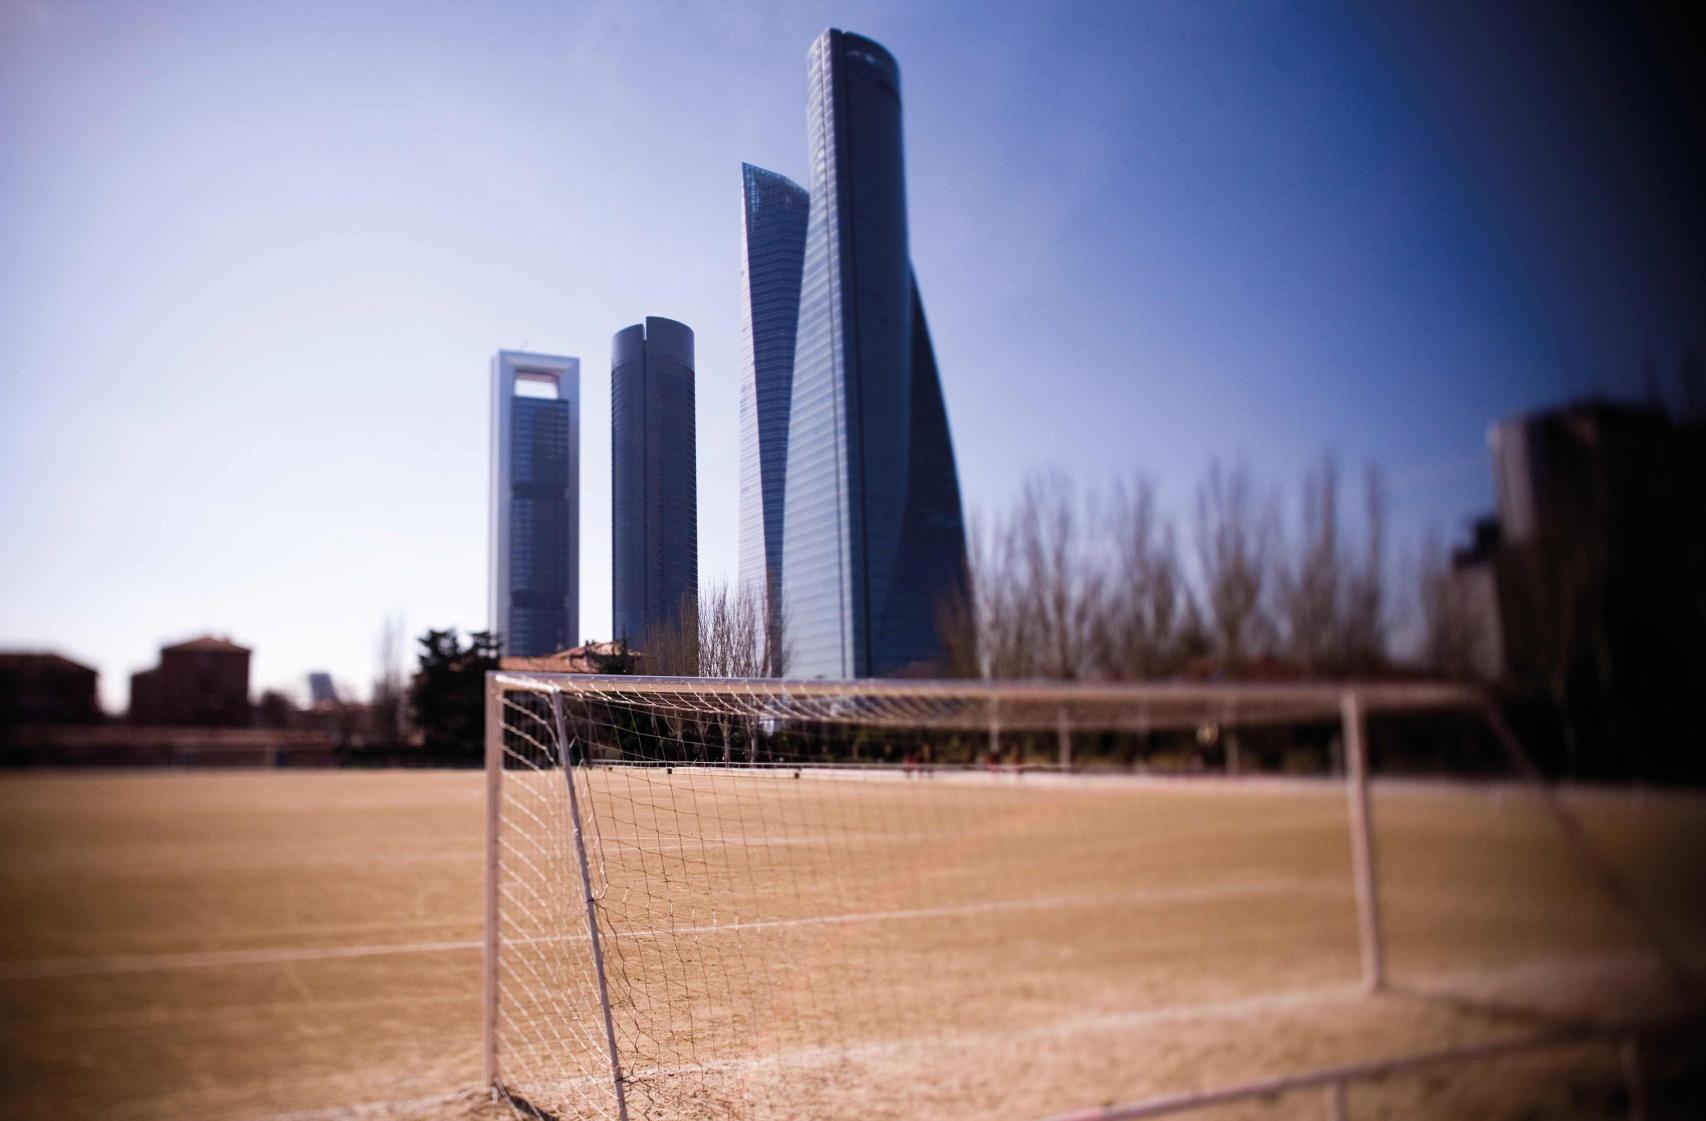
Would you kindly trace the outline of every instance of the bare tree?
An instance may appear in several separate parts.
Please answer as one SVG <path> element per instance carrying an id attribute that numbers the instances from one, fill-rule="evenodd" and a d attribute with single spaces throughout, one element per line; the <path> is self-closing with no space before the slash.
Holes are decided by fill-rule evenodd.
<path id="1" fill-rule="evenodd" d="M 1339 468 L 1331 453 L 1324 453 L 1318 464 L 1303 475 L 1295 534 L 1287 535 L 1275 566 L 1275 589 L 1288 657 L 1309 674 L 1339 673 L 1364 674 L 1378 671 L 1386 662 L 1385 492 L 1379 470 L 1371 464 L 1366 472 L 1361 537 L 1357 545 L 1350 544 L 1341 515 Z"/>
<path id="2" fill-rule="evenodd" d="M 765 614 L 759 592 L 748 586 L 733 587 L 720 581 L 702 588 L 696 600 L 685 600 L 672 625 L 651 630 L 640 651 L 646 672 L 669 676 L 748 677 L 780 676 L 785 671 L 787 652 L 785 639 L 772 645 L 766 637 Z"/>
<path id="3" fill-rule="evenodd" d="M 1227 670 L 1236 672 L 1247 660 L 1265 651 L 1271 630 L 1266 603 L 1271 581 L 1273 513 L 1257 501 L 1248 467 L 1241 463 L 1229 470 L 1215 460 L 1198 492 L 1196 537 L 1207 625 L 1213 650 Z"/>
<path id="4" fill-rule="evenodd" d="M 638 648 L 645 673 L 663 676 L 699 676 L 700 612 L 693 596 L 683 598 L 669 624 L 650 627 L 641 638 Z"/>
<path id="5" fill-rule="evenodd" d="M 951 675 L 1014 679 L 1035 676 L 1038 670 L 1034 620 L 1029 614 L 1035 604 L 1026 589 L 1017 519 L 974 515 L 968 527 L 968 582 L 960 594 L 939 606 L 938 626 Z"/>
<path id="6" fill-rule="evenodd" d="M 1347 672 L 1361 675 L 1376 672 L 1387 664 L 1389 620 L 1386 587 L 1387 580 L 1385 546 L 1386 492 L 1382 475 L 1377 465 L 1369 463 L 1365 475 L 1363 539 L 1360 553 L 1348 558 L 1344 566 L 1343 602 L 1339 612 L 1340 635 L 1337 643 L 1340 663 Z"/>
<path id="7" fill-rule="evenodd" d="M 1301 485 L 1296 536 L 1277 552 L 1275 591 L 1284 628 L 1286 654 L 1307 672 L 1319 673 L 1335 666 L 1340 636 L 1340 613 L 1345 580 L 1338 514 L 1338 465 L 1330 453 L 1325 453 L 1317 466 L 1305 472 Z"/>
<path id="8" fill-rule="evenodd" d="M 1194 613 L 1173 527 L 1159 513 L 1153 480 L 1136 474 L 1129 483 L 1117 482 L 1099 529 L 1107 538 L 1103 555 L 1106 569 L 1099 583 L 1102 595 L 1094 623 L 1096 663 L 1103 674 L 1116 679 L 1144 679 L 1176 673 L 1187 653 L 1186 638 Z"/>
<path id="9" fill-rule="evenodd" d="M 1107 500 L 1094 493 L 1080 497 L 1066 477 L 1053 473 L 1029 479 L 1009 515 L 975 520 L 970 535 L 970 582 L 962 601 L 944 605 L 940 625 L 952 673 L 1004 677 L 1149 679 L 1179 673 L 1193 657 L 1213 653 L 1224 673 L 1237 674 L 1274 647 L 1277 606 L 1289 652 L 1314 673 L 1344 668 L 1363 673 L 1382 664 L 1385 649 L 1384 494 L 1377 471 L 1368 472 L 1363 536 L 1358 547 L 1347 547 L 1341 528 L 1337 466 L 1325 456 L 1303 482 L 1298 534 L 1293 549 L 1283 551 L 1276 499 L 1259 499 L 1248 467 L 1212 464 L 1196 495 L 1197 583 L 1189 579 L 1175 527 L 1160 508 L 1154 483 L 1140 474 L 1115 483 Z"/>
<path id="10" fill-rule="evenodd" d="M 989 621 L 979 617 L 984 598 L 982 593 L 992 575 L 986 562 L 986 538 L 981 521 L 974 516 L 967 528 L 968 550 L 968 569 L 965 582 L 938 605 L 937 630 L 944 653 L 943 673 L 952 678 L 972 678 L 987 675 L 986 660 L 998 640 L 984 631 Z"/>
<path id="11" fill-rule="evenodd" d="M 393 744 L 401 742 L 407 733 L 404 725 L 407 709 L 407 697 L 403 663 L 407 644 L 403 617 L 400 611 L 392 610 L 383 617 L 375 647 L 376 673 L 372 691 L 372 732 L 380 743 Z"/>
<path id="12" fill-rule="evenodd" d="M 1099 577 L 1091 555 L 1093 517 L 1079 506 L 1069 481 L 1059 473 L 1029 478 L 1009 516 L 973 519 L 969 539 L 969 582 L 962 598 L 942 605 L 939 623 L 951 673 L 999 678 L 1079 677 L 1091 667 L 1092 602 Z"/>
<path id="13" fill-rule="evenodd" d="M 1038 662 L 1034 669 L 1043 677 L 1069 680 L 1084 676 L 1089 664 L 1091 630 L 1100 596 L 1100 573 L 1093 561 L 1088 525 L 1095 524 L 1095 505 L 1079 503 L 1069 480 L 1063 474 L 1053 473 L 1029 480 L 1022 491 L 1018 512 L 1011 529 L 1022 578 L 1018 593 L 1027 602 L 1023 614 L 1032 624 Z"/>
<path id="14" fill-rule="evenodd" d="M 752 677 L 771 676 L 770 646 L 766 639 L 761 602 L 749 589 L 732 590 L 728 583 L 720 582 L 701 591 L 699 599 L 699 674 L 710 677 Z"/>
<path id="15" fill-rule="evenodd" d="M 971 557 L 977 650 L 985 677 L 1004 679 L 1031 677 L 1038 671 L 1033 640 L 1033 620 L 1027 616 L 1032 603 L 1024 589 L 1024 576 L 1020 568 L 1019 545 L 1011 519 L 991 518 L 981 526 L 973 526 Z"/>

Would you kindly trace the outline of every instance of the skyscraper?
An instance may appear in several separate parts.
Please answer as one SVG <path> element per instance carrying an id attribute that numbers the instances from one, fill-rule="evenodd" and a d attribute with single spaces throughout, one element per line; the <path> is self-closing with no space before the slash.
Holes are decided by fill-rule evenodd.
<path id="1" fill-rule="evenodd" d="M 769 666 L 783 668 L 780 643 L 785 469 L 802 271 L 810 196 L 808 192 L 784 176 L 743 163 L 743 293 L 742 316 L 743 356 L 740 408 L 741 440 L 740 562 L 742 590 L 763 605 Z"/>
<path id="2" fill-rule="evenodd" d="M 884 48 L 867 38 L 831 29 L 819 36 L 809 51 L 808 133 L 811 185 L 786 453 L 782 581 L 790 675 L 837 677 L 881 676 L 941 666 L 940 613 L 965 587 L 967 569 L 963 516 L 941 389 L 908 249 L 898 65 Z"/>
<path id="3" fill-rule="evenodd" d="M 675 625 L 697 602 L 697 556 L 694 335 L 688 326 L 666 318 L 649 317 L 642 323 L 625 328 L 613 337 L 611 396 L 613 499 L 613 614 L 615 635 L 644 649 L 648 635 Z"/>
<path id="4" fill-rule="evenodd" d="M 537 657 L 578 643 L 579 501 L 579 359 L 500 350 L 492 362 L 492 443 L 489 537 L 489 626 L 500 635 L 505 654 Z"/>

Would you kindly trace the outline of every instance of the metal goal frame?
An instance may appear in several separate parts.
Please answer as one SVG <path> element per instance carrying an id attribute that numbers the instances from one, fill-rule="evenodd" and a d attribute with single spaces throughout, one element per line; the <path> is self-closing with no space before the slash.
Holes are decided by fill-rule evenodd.
<path id="1" fill-rule="evenodd" d="M 506 691 L 548 694 L 559 746 L 571 743 L 564 730 L 564 698 L 619 698 L 695 711 L 734 712 L 783 723 L 808 720 L 954 730 L 985 736 L 997 750 L 1004 730 L 1058 736 L 1058 768 L 1073 770 L 1072 734 L 1075 729 L 1157 731 L 1195 726 L 1208 714 L 1225 727 L 1335 722 L 1340 726 L 1362 988 L 1371 995 L 1386 987 L 1378 861 L 1372 819 L 1367 725 L 1370 715 L 1448 711 L 1480 715 L 1519 775 L 1537 782 L 1539 776 L 1486 693 L 1467 686 L 1437 683 L 1322 682 L 1269 684 L 999 682 L 975 680 L 821 680 L 680 678 L 499 672 L 488 674 L 485 707 L 485 915 L 482 1055 L 484 1084 L 508 1098 L 499 1049 L 501 854 Z M 567 750 L 559 750 L 586 919 L 617 1115 L 627 1121 L 623 1070 L 614 1029 L 587 847 L 572 768 L 596 764 Z M 1247 1087 L 1232 1087 L 1179 1099 L 1065 1115 L 1071 1117 L 1135 1118 L 1305 1086 L 1322 1086 L 1341 1109 L 1345 1083 L 1376 1073 L 1350 1069 L 1312 1072 Z M 1545 805 L 1614 903 L 1634 917 L 1668 967 L 1687 976 L 1616 877 L 1599 860 L 1574 816 L 1540 783 Z M 1412 1057 L 1422 1063 L 1476 1056 Z M 1409 1058 L 1392 1061 L 1396 1070 L 1413 1064 Z M 710 697 L 719 707 L 704 709 Z"/>

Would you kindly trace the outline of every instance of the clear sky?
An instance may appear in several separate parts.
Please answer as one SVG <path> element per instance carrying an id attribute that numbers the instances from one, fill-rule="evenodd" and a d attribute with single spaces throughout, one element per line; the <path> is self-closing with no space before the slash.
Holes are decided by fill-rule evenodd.
<path id="1" fill-rule="evenodd" d="M 73 2 L 0 0 L 0 646 L 54 649 L 98 666 L 109 709 L 160 644 L 211 629 L 254 647 L 256 691 L 322 668 L 366 688 L 382 615 L 401 610 L 410 629 L 485 623 L 488 360 L 500 346 L 580 356 L 583 392 L 582 631 L 596 638 L 609 630 L 609 336 L 648 314 L 682 319 L 697 331 L 701 575 L 733 577 L 737 555 L 740 171 L 743 159 L 805 180 L 805 49 L 826 25 L 860 31 L 888 45 L 902 65 L 913 256 L 936 343 L 966 501 L 975 511 L 1005 507 L 1027 472 L 1056 466 L 1088 484 L 1143 466 L 1181 511 L 1209 458 L 1245 456 L 1268 487 L 1288 486 L 1321 449 L 1386 467 L 1401 540 L 1431 525 L 1449 533 L 1492 502 L 1484 432 L 1493 418 L 1591 391 L 1635 392 L 1643 359 L 1669 367 L 1697 337 L 1703 288 L 1692 209 L 1614 109 L 1597 108 L 1582 21 L 1429 5 L 1427 12 L 1308 3 L 925 4 L 775 3 Z"/>

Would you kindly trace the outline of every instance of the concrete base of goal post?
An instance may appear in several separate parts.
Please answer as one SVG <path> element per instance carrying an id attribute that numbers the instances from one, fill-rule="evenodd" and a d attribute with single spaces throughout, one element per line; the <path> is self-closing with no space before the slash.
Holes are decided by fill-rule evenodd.
<path id="1" fill-rule="evenodd" d="M 486 777 L 485 878 L 485 908 L 483 979 L 482 1048 L 484 1084 L 496 1094 L 498 1079 L 496 1044 L 496 1022 L 498 999 L 499 942 L 498 938 L 500 797 L 503 769 L 503 703 L 501 689 L 493 674 L 488 674 L 486 681 L 484 745 Z"/>
<path id="2" fill-rule="evenodd" d="M 1347 773 L 1347 792 L 1364 988 L 1370 993 L 1379 992 L 1385 985 L 1375 846 L 1372 834 L 1365 718 L 1360 699 L 1355 690 L 1347 690 L 1342 697 L 1341 706 Z"/>

